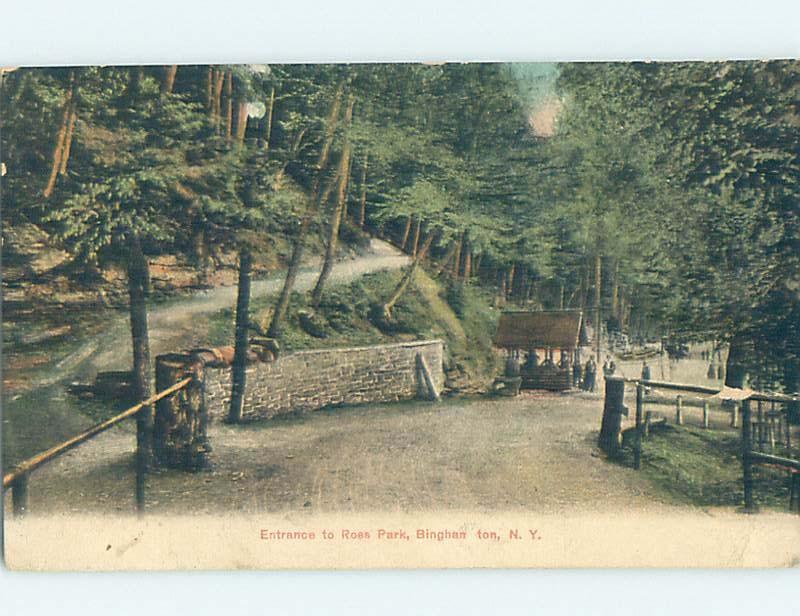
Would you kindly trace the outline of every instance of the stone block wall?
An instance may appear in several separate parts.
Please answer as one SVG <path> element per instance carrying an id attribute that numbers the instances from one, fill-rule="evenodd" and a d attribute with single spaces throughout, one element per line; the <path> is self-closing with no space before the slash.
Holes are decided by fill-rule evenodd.
<path id="1" fill-rule="evenodd" d="M 299 351 L 282 356 L 273 362 L 257 362 L 248 366 L 243 419 L 266 419 L 291 412 L 316 410 L 330 405 L 398 401 L 417 397 L 420 385 L 416 356 L 422 354 L 438 391 L 444 386 L 443 359 L 443 343 L 439 340 L 433 340 L 363 347 Z M 217 421 L 227 415 L 230 400 L 231 382 L 231 367 L 216 368 L 206 367 L 206 394 L 209 416 Z"/>

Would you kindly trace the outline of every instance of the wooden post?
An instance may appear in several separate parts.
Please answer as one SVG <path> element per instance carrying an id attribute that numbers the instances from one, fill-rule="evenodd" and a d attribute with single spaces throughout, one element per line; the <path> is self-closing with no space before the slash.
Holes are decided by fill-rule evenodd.
<path id="1" fill-rule="evenodd" d="M 742 456 L 743 478 L 744 504 L 743 512 L 748 513 L 752 513 L 758 511 L 753 498 L 753 485 L 751 452 L 752 442 L 751 438 L 752 422 L 750 403 L 749 399 L 742 402 Z"/>
<path id="2" fill-rule="evenodd" d="M 28 511 L 28 474 L 22 474 L 12 484 L 12 504 L 14 516 L 23 517 Z"/>
<path id="3" fill-rule="evenodd" d="M 775 445 L 775 422 L 774 418 L 770 415 L 767 426 L 768 435 L 770 451 L 774 451 Z"/>
<path id="4" fill-rule="evenodd" d="M 641 466 L 642 438 L 643 399 L 644 395 L 644 387 L 641 383 L 637 383 L 636 392 L 635 434 L 634 467 L 637 471 Z"/>
<path id="5" fill-rule="evenodd" d="M 417 367 L 420 379 L 420 385 L 424 386 L 418 388 L 427 392 L 426 399 L 433 401 L 440 401 L 440 397 L 425 359 L 421 352 L 416 354 Z"/>
<path id="6" fill-rule="evenodd" d="M 762 403 L 760 400 L 757 403 L 757 428 L 756 432 L 758 447 L 759 451 L 763 451 L 764 435 L 764 419 Z"/>
<path id="7" fill-rule="evenodd" d="M 734 402 L 731 418 L 731 422 L 730 426 L 734 428 L 738 428 L 739 420 L 739 404 Z"/>
<path id="8" fill-rule="evenodd" d="M 710 423 L 709 404 L 707 400 L 703 400 L 703 426 L 706 430 L 710 427 Z"/>
<path id="9" fill-rule="evenodd" d="M 602 258 L 598 253 L 595 257 L 595 304 L 594 309 L 595 347 L 596 363 L 599 367 L 601 363 L 601 325 L 600 321 L 601 317 L 601 298 Z"/>
<path id="10" fill-rule="evenodd" d="M 787 405 L 785 407 L 784 419 L 785 421 L 785 431 L 786 451 L 786 455 L 791 458 L 791 450 L 792 446 L 791 435 L 791 406 Z"/>
<path id="11" fill-rule="evenodd" d="M 623 404 L 625 381 L 620 378 L 610 378 L 605 380 L 605 393 L 604 406 L 599 441 L 599 445 L 610 457 L 619 453 L 621 422 L 622 415 L 627 413 Z"/>
<path id="12" fill-rule="evenodd" d="M 649 438 L 651 424 L 652 420 L 652 411 L 645 411 L 644 432 L 644 436 Z"/>
<path id="13" fill-rule="evenodd" d="M 683 401 L 682 397 L 679 393 L 676 397 L 676 425 L 683 425 Z"/>
<path id="14" fill-rule="evenodd" d="M 135 493 L 136 509 L 140 515 L 144 513 L 145 507 L 145 488 L 147 469 L 149 462 L 150 454 L 149 447 L 145 447 L 141 444 L 148 440 L 149 432 L 144 429 L 146 421 L 143 417 L 150 413 L 149 407 L 143 407 L 137 414 L 137 438 L 136 461 Z"/>

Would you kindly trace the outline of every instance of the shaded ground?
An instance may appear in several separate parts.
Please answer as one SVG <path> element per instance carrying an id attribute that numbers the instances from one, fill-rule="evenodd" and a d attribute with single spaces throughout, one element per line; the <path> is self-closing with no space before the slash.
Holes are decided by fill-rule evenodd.
<path id="1" fill-rule="evenodd" d="M 450 510 L 563 512 L 588 511 L 636 511 L 669 509 L 648 478 L 605 461 L 594 448 L 603 403 L 597 395 L 526 394 L 516 399 L 453 399 L 440 404 L 420 403 L 369 406 L 321 411 L 297 418 L 234 427 L 216 423 L 209 434 L 214 448 L 212 472 L 193 474 L 170 471 L 150 476 L 147 493 L 148 510 L 161 513 L 254 512 L 343 512 L 396 511 L 409 512 Z M 31 512 L 132 512 L 134 432 L 121 429 L 105 435 L 37 472 L 30 481 Z"/>

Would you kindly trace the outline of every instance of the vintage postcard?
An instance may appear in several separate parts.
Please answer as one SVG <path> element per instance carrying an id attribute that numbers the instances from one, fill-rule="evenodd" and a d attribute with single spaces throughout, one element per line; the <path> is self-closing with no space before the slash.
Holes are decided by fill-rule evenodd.
<path id="1" fill-rule="evenodd" d="M 795 567 L 800 558 L 800 62 L 779 60 L 714 62 L 299 64 L 7 67 L 0 74 L 0 183 L 2 206 L 2 447 L 5 563 L 12 569 L 45 570 L 439 567 Z"/>

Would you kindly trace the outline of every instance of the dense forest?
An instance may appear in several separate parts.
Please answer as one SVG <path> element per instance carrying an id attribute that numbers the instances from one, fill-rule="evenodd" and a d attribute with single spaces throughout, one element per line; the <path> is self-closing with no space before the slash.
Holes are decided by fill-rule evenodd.
<path id="1" fill-rule="evenodd" d="M 294 282 L 312 237 L 325 253 L 310 304 L 323 302 L 338 243 L 359 233 L 388 238 L 414 257 L 406 273 L 374 310 L 375 319 L 387 321 L 418 267 L 448 278 L 448 284 L 493 288 L 498 302 L 554 308 L 580 307 L 593 323 L 644 337 L 664 336 L 671 341 L 711 340 L 729 345 L 728 384 L 741 386 L 746 373 L 758 386 L 796 392 L 800 385 L 800 136 L 798 62 L 769 62 L 566 64 L 544 71 L 535 65 L 469 64 L 279 65 L 78 67 L 6 70 L 1 79 L 3 225 L 34 224 L 69 252 L 76 274 L 91 279 L 107 262 L 124 263 L 127 270 L 135 362 L 142 397 L 149 391 L 147 335 L 148 257 L 161 253 L 184 254 L 203 269 L 222 248 L 239 253 L 241 288 L 247 289 L 253 261 L 274 250 L 276 236 L 289 242 L 285 279 L 265 334 L 279 339 Z M 241 294 L 237 341 L 246 341 L 247 299 Z"/>

